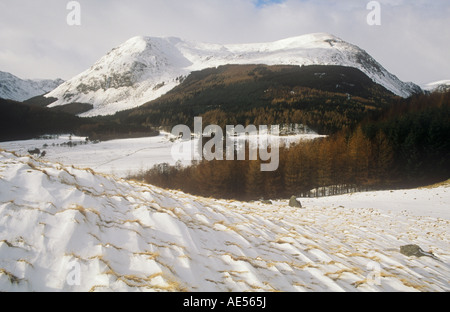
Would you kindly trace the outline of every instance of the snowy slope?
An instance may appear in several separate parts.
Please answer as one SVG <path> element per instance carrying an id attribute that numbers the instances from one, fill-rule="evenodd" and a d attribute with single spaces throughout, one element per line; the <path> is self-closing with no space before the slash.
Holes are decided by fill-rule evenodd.
<path id="1" fill-rule="evenodd" d="M 363 50 L 332 35 L 321 33 L 291 38 L 270 43 L 240 44 L 223 45 L 192 42 L 174 38 L 134 37 L 110 52 L 89 69 L 65 83 L 47 96 L 59 99 L 52 106 L 62 105 L 74 102 L 94 104 L 94 109 L 82 116 L 103 115 L 112 114 L 117 111 L 135 107 L 157 98 L 172 89 L 193 71 L 228 64 L 304 65 L 340 65 L 358 68 L 365 73 L 373 80 L 399 96 L 406 97 L 421 89 L 416 85 L 402 82 L 384 68 Z"/>
<path id="2" fill-rule="evenodd" d="M 290 208 L 282 201 L 267 205 L 201 198 L 97 174 L 90 170 L 42 162 L 0 151 L 0 291 L 307 291 L 450 291 L 450 224 L 448 213 L 438 217 L 412 213 L 416 203 L 432 207 L 450 207 L 449 185 L 430 189 L 392 192 L 391 199 L 406 209 L 402 211 L 385 209 L 385 193 L 367 193 L 367 200 L 360 196 L 357 207 L 351 207 L 351 198 L 334 196 L 333 201 L 305 201 L 306 210 Z M 432 251 L 435 257 L 406 257 L 399 252 L 400 246 L 416 242 L 426 251 Z"/>
<path id="3" fill-rule="evenodd" d="M 438 81 L 426 84 L 422 86 L 422 89 L 431 92 L 443 92 L 450 91 L 450 80 L 440 80 L 442 81 Z"/>
<path id="4" fill-rule="evenodd" d="M 52 80 L 24 80 L 17 77 L 9 73 L 4 72 L 0 72 L 0 98 L 13 100 L 18 101 L 24 101 L 33 97 L 44 94 L 56 88 L 64 82 L 64 81 L 60 79 Z"/>

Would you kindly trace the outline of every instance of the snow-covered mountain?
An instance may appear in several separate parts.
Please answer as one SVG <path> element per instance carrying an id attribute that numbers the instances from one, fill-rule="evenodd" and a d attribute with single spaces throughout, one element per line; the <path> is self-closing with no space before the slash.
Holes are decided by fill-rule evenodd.
<path id="1" fill-rule="evenodd" d="M 202 198 L 97 174 L 91 170 L 40 161 L 28 156 L 22 157 L 0 150 L 0 291 L 232 291 L 429 291 L 450 292 L 450 259 L 448 206 L 450 201 L 448 185 L 429 189 L 374 192 L 315 199 L 301 199 L 305 209 L 289 208 L 286 201 L 278 201 L 270 205 Z M 401 246 L 419 244 L 430 256 L 419 257 L 402 255 Z"/>
<path id="2" fill-rule="evenodd" d="M 39 79 L 31 80 L 29 79 L 25 80 L 17 77 L 9 73 L 0 71 L 0 98 L 13 100 L 21 102 L 36 96 L 42 95 L 49 92 L 53 90 L 63 83 L 64 81 L 60 79 L 51 80 Z"/>
<path id="3" fill-rule="evenodd" d="M 421 85 L 422 89 L 431 92 L 445 92 L 450 91 L 450 80 L 440 80 L 442 81 L 438 81 L 426 84 L 422 86 Z"/>
<path id="4" fill-rule="evenodd" d="M 58 106 L 75 102 L 93 104 L 95 108 L 82 116 L 106 115 L 141 105 L 162 95 L 176 86 L 193 71 L 229 64 L 303 65 L 338 65 L 358 68 L 376 82 L 399 96 L 406 97 L 416 92 L 421 92 L 421 88 L 411 83 L 404 83 L 385 69 L 365 51 L 330 34 L 318 33 L 267 43 L 237 44 L 221 45 L 185 41 L 175 38 L 135 37 L 109 52 L 89 69 L 63 84 L 46 96 L 59 99 L 49 107 Z"/>

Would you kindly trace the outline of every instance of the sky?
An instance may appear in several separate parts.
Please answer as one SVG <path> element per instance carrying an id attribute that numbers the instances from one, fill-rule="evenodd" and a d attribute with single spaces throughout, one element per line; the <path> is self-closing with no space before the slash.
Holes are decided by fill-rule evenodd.
<path id="1" fill-rule="evenodd" d="M 9 72 L 21 78 L 69 79 L 87 69 L 110 50 L 132 37 L 139 35 L 152 36 L 171 36 L 194 41 L 223 44 L 269 42 L 310 33 L 323 32 L 332 34 L 367 51 L 389 71 L 404 81 L 410 81 L 421 84 L 450 78 L 450 0 L 379 0 L 380 25 L 368 25 L 368 15 L 378 13 L 368 6 L 370 0 L 149 0 L 79 0 L 79 26 L 67 22 L 68 16 L 73 17 L 75 13 L 73 7 L 66 7 L 70 1 L 62 0 L 0 0 L 0 71 Z"/>

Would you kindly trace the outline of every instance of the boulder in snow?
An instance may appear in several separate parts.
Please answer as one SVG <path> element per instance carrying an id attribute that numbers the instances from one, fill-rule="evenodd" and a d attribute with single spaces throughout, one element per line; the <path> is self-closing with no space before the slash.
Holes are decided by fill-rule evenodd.
<path id="1" fill-rule="evenodd" d="M 431 253 L 423 251 L 418 245 L 412 245 L 414 244 L 410 245 L 400 246 L 400 252 L 404 255 L 409 257 L 414 256 L 418 257 L 427 256 L 434 258 L 436 257 Z"/>
<path id="2" fill-rule="evenodd" d="M 302 208 L 302 204 L 301 203 L 296 197 L 297 196 L 292 196 L 289 202 L 289 206 L 292 207 L 298 208 Z"/>

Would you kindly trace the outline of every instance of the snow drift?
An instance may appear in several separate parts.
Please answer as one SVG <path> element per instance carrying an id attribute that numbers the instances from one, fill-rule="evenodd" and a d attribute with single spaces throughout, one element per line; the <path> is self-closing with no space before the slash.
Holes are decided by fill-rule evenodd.
<path id="1" fill-rule="evenodd" d="M 359 194 L 352 207 L 352 196 L 301 200 L 305 209 L 290 208 L 285 200 L 268 205 L 201 198 L 138 183 L 117 179 L 85 169 L 39 161 L 31 157 L 22 157 L 0 150 L 0 291 L 366 291 L 450 291 L 450 232 L 448 215 L 429 217 L 425 209 L 413 214 L 408 207 L 448 207 L 450 202 L 448 187 L 391 192 L 392 203 L 385 202 L 386 193 Z M 406 257 L 400 253 L 400 247 L 411 243 L 418 244 L 426 251 L 431 251 L 435 257 Z"/>

